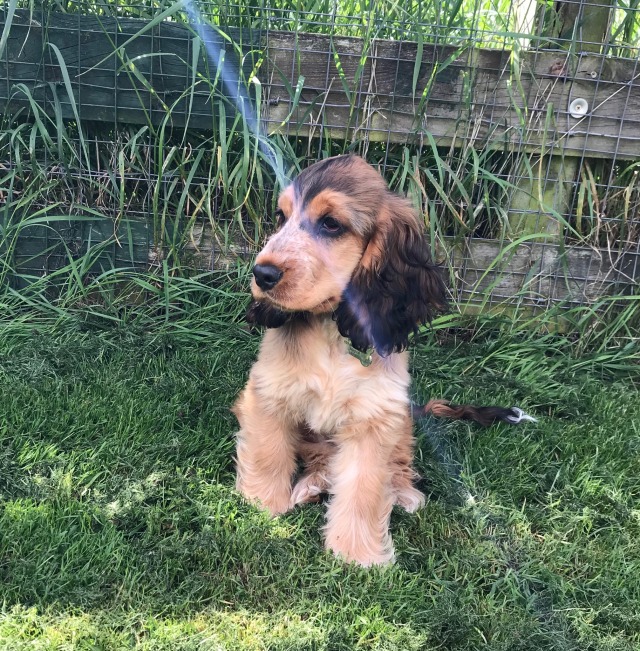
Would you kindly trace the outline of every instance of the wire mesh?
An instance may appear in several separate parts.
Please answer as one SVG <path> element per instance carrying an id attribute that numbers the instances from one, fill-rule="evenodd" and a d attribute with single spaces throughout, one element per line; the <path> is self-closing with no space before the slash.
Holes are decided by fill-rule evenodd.
<path id="1" fill-rule="evenodd" d="M 202 1 L 195 6 L 198 18 L 208 25 L 215 51 L 208 51 L 183 2 L 56 1 L 35 3 L 24 0 L 1 10 L 0 97 L 4 117 L 0 136 L 0 203 L 4 236 L 1 246 L 11 269 L 8 279 L 19 286 L 90 254 L 88 273 L 115 267 L 149 268 L 164 261 L 210 268 L 254 251 L 270 230 L 273 201 L 280 185 L 274 159 L 290 174 L 319 158 L 348 151 L 360 153 L 381 170 L 396 191 L 408 193 L 421 209 L 434 251 L 449 263 L 451 285 L 460 300 L 485 305 L 509 302 L 538 307 L 561 303 L 588 305 L 603 296 L 635 292 L 640 278 L 640 196 L 637 174 L 640 151 L 640 25 L 636 8 L 617 1 L 540 3 L 524 0 L 485 0 L 421 2 L 316 0 L 301 10 L 298 3 L 277 0 L 242 2 Z M 270 161 L 243 110 L 255 112 L 275 158 Z"/>

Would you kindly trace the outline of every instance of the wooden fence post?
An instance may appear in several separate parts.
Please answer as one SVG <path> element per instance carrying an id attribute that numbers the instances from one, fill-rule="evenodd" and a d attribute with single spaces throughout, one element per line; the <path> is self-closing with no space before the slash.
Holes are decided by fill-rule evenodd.
<path id="1" fill-rule="evenodd" d="M 533 233 L 562 234 L 561 222 L 556 216 L 570 216 L 575 188 L 583 158 L 578 154 L 572 155 L 563 151 L 563 155 L 528 156 L 528 165 L 520 164 L 520 170 L 510 202 L 509 219 L 512 237 Z M 564 83 L 564 77 L 572 78 L 581 53 L 600 53 L 608 34 L 612 0 L 578 0 L 574 2 L 558 2 L 552 10 L 548 6 L 545 11 L 553 11 L 551 18 L 540 13 L 539 22 L 547 22 L 546 26 L 540 25 L 542 43 L 566 50 L 566 55 L 560 54 L 555 70 L 549 72 L 558 76 L 558 83 Z M 553 107 L 560 114 L 568 112 L 569 107 Z"/>

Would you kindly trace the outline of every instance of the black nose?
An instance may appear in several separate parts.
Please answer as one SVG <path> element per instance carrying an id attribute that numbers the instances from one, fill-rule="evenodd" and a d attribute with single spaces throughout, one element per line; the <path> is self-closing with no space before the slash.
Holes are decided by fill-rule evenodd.
<path id="1" fill-rule="evenodd" d="M 267 291 L 273 288 L 279 282 L 284 272 L 274 265 L 254 265 L 253 272 L 258 287 L 264 291 Z"/>

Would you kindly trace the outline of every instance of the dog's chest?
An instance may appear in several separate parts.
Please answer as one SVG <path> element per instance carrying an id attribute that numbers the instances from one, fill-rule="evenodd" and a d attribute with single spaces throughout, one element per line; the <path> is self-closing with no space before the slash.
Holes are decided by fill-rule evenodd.
<path id="1" fill-rule="evenodd" d="M 384 416 L 390 410 L 405 411 L 409 404 L 408 393 L 409 379 L 406 354 L 395 354 L 383 359 L 375 355 L 372 365 L 365 368 L 359 360 L 348 354 L 346 344 L 337 332 L 333 322 L 316 324 L 290 333 L 274 331 L 267 332 L 255 371 L 265 400 L 272 404 L 276 411 L 298 423 L 304 423 L 314 430 L 328 434 L 353 423 Z"/>

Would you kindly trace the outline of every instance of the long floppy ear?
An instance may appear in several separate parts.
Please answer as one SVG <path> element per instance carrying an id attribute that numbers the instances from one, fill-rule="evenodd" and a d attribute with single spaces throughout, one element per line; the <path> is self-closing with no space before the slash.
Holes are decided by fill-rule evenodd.
<path id="1" fill-rule="evenodd" d="M 447 309 L 446 288 L 439 268 L 432 263 L 428 244 L 419 225 L 412 207 L 407 200 L 388 192 L 374 231 L 360 263 L 344 293 L 336 312 L 337 326 L 342 336 L 349 338 L 353 347 L 363 352 L 372 347 L 382 356 L 407 348 L 409 335 L 415 332 L 420 324 L 431 321 L 434 315 Z"/>

